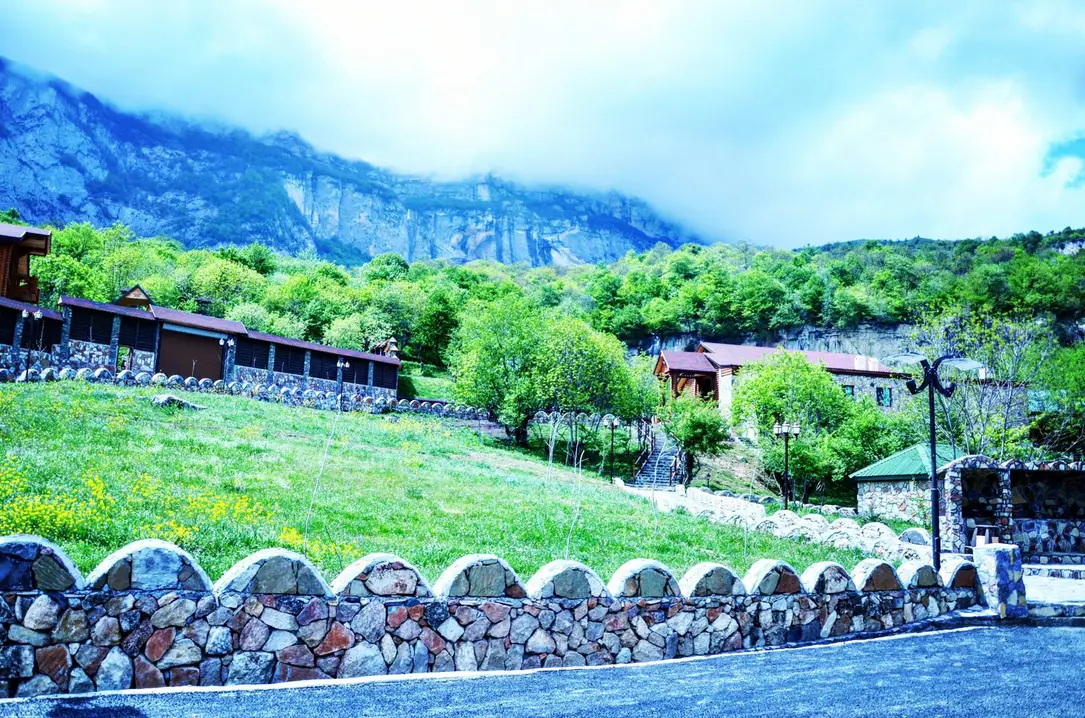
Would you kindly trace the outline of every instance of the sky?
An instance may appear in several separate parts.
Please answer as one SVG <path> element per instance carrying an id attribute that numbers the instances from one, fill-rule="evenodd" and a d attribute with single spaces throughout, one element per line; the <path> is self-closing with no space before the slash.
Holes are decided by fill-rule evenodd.
<path id="1" fill-rule="evenodd" d="M 0 55 L 62 78 L 125 110 L 175 112 L 193 119 L 240 125 L 255 132 L 295 131 L 319 149 L 404 172 L 448 179 L 491 173 L 516 181 L 636 195 L 704 238 L 788 247 L 864 238 L 975 237 L 1085 225 L 1085 3 L 1048 1 L 802 0 L 518 0 L 367 1 L 283 0 L 4 0 Z"/>

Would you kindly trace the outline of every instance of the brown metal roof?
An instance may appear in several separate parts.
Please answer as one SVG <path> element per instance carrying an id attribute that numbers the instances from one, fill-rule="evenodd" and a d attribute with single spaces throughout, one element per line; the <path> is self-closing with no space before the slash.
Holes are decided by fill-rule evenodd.
<path id="1" fill-rule="evenodd" d="M 0 297 L 0 307 L 6 308 L 21 312 L 26 311 L 31 314 L 40 311 L 44 318 L 52 320 L 63 321 L 63 316 L 58 312 L 44 308 L 40 306 L 21 302 L 4 297 Z"/>
<path id="2" fill-rule="evenodd" d="M 401 362 L 398 358 L 358 351 L 358 350 L 338 348 L 325 345 L 268 334 L 249 331 L 248 336 L 252 340 L 263 341 L 275 344 L 346 357 L 368 360 L 397 366 L 401 366 Z"/>
<path id="3" fill-rule="evenodd" d="M 155 317 L 148 311 L 130 307 L 107 303 L 101 303 L 81 298 L 66 296 L 61 296 L 58 305 L 102 312 L 146 320 L 154 321 Z"/>
<path id="4" fill-rule="evenodd" d="M 152 305 L 151 312 L 155 318 L 168 323 L 220 333 L 246 335 L 247 331 L 243 324 L 235 321 L 199 314 Z"/>
<path id="5" fill-rule="evenodd" d="M 661 352 L 662 360 L 665 364 L 668 371 L 683 371 L 712 374 L 716 373 L 716 368 L 705 354 L 692 352 L 668 351 Z"/>
<path id="6" fill-rule="evenodd" d="M 10 243 L 23 241 L 29 235 L 34 238 L 43 239 L 51 237 L 51 231 L 34 227 L 10 224 L 6 223 L 0 223 L 0 242 Z"/>
<path id="7" fill-rule="evenodd" d="M 876 358 L 853 354 L 785 349 L 777 347 L 763 347 L 705 342 L 701 342 L 699 347 L 715 366 L 721 367 L 728 366 L 736 367 L 760 360 L 769 355 L 781 351 L 800 353 L 811 363 L 823 365 L 830 372 L 887 376 L 894 376 L 898 373 L 881 364 Z"/>

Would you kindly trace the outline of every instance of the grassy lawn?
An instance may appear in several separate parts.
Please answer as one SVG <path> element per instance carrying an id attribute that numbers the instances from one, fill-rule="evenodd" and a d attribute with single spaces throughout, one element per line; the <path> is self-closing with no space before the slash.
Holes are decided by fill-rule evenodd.
<path id="1" fill-rule="evenodd" d="M 0 387 L 0 534 L 24 530 L 59 542 L 85 572 L 126 542 L 151 536 L 173 541 L 195 554 L 214 580 L 239 559 L 258 549 L 282 545 L 303 552 L 321 566 L 328 579 L 353 560 L 371 551 L 393 552 L 417 564 L 432 582 L 449 563 L 467 553 L 488 552 L 505 557 L 525 582 L 543 563 L 566 556 L 586 562 L 606 579 L 623 561 L 639 557 L 658 558 L 679 574 L 701 560 L 722 561 L 742 572 L 759 557 L 781 558 L 801 570 L 816 560 L 835 559 L 850 569 L 863 555 L 751 532 L 744 550 L 743 530 L 685 516 L 656 513 L 648 503 L 621 492 L 597 477 L 577 475 L 526 455 L 495 446 L 492 440 L 430 417 L 346 415 L 211 395 L 184 395 L 208 408 L 197 413 L 151 407 L 152 390 L 68 383 Z"/>

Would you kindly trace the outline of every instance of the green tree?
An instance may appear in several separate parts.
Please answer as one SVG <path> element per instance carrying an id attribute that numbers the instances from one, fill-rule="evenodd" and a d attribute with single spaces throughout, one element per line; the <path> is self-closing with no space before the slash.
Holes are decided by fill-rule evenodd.
<path id="1" fill-rule="evenodd" d="M 544 321 L 538 310 L 522 297 L 509 295 L 489 303 L 473 302 L 466 307 L 462 320 L 453 337 L 449 363 L 454 382 L 454 395 L 457 401 L 484 409 L 494 414 L 518 444 L 526 445 L 529 414 L 538 408 L 534 373 L 540 358 L 540 342 Z"/>
<path id="2" fill-rule="evenodd" d="M 391 253 L 375 255 L 364 267 L 364 275 L 367 281 L 396 281 L 406 279 L 409 273 L 410 267 L 406 260 L 397 254 Z"/>
<path id="3" fill-rule="evenodd" d="M 667 397 L 660 416 L 669 436 L 674 438 L 683 450 L 685 462 L 685 480 L 687 484 L 692 480 L 703 457 L 718 456 L 728 449 L 729 426 L 722 416 L 716 403 L 709 399 L 703 399 L 686 393 L 674 398 Z"/>

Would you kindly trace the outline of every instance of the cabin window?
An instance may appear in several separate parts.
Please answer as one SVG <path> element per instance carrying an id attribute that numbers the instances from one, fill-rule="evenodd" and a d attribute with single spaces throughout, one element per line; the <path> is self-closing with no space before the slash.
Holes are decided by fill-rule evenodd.
<path id="1" fill-rule="evenodd" d="M 23 329 L 20 344 L 21 348 L 37 351 L 50 351 L 53 345 L 60 343 L 62 323 L 54 320 L 36 319 L 31 315 L 23 320 Z"/>
<path id="2" fill-rule="evenodd" d="M 310 358 L 309 378 L 332 380 L 337 380 L 338 363 L 339 359 L 337 356 L 320 352 L 312 352 Z"/>
<path id="3" fill-rule="evenodd" d="M 139 351 L 154 352 L 156 347 L 156 326 L 154 322 L 135 318 L 121 316 L 118 345 L 129 347 Z"/>
<path id="4" fill-rule="evenodd" d="M 70 339 L 110 345 L 112 337 L 113 315 L 104 312 L 100 312 L 78 308 L 73 308 L 71 312 Z"/>
<path id="5" fill-rule="evenodd" d="M 304 375 L 305 359 L 305 350 L 300 348 L 281 345 L 276 345 L 274 365 L 274 371 L 284 373 L 298 375 Z"/>
<path id="6" fill-rule="evenodd" d="M 842 389 L 845 395 L 849 398 L 854 398 L 855 394 L 855 389 L 854 385 L 842 385 Z"/>
<path id="7" fill-rule="evenodd" d="M 891 387 L 876 387 L 876 402 L 878 406 L 885 407 L 892 407 L 893 404 L 892 391 Z"/>
<path id="8" fill-rule="evenodd" d="M 398 373 L 397 367 L 379 362 L 374 362 L 373 385 L 380 388 L 397 389 Z"/>
<path id="9" fill-rule="evenodd" d="M 368 384 L 369 366 L 368 360 L 354 359 L 348 359 L 349 366 L 344 366 L 343 371 L 343 381 L 346 383 L 351 383 L 364 385 Z"/>
<path id="10" fill-rule="evenodd" d="M 19 316 L 19 312 L 10 309 L 0 308 L 0 345 L 10 345 L 13 343 L 15 326 Z"/>
<path id="11" fill-rule="evenodd" d="M 247 367 L 267 370 L 270 351 L 270 343 L 243 338 L 237 338 L 235 354 L 235 366 Z"/>

